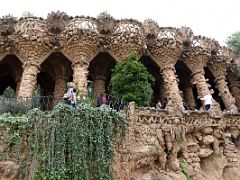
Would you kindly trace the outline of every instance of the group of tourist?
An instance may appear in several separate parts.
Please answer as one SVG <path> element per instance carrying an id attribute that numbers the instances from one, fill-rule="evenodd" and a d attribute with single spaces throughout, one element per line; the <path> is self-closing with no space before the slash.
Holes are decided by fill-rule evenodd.
<path id="1" fill-rule="evenodd" d="M 63 98 L 71 108 L 75 108 L 77 104 L 76 90 L 75 85 L 73 82 L 69 82 L 67 85 L 68 89 L 66 94 L 65 94 Z M 206 95 L 202 98 L 199 99 L 201 100 L 205 111 L 209 111 L 211 109 L 212 103 L 212 96 L 208 94 L 209 95 Z M 101 107 L 102 105 L 111 104 L 107 102 L 109 98 L 108 99 L 106 93 L 101 93 L 99 97 L 97 99 L 97 107 Z M 164 99 L 161 103 L 160 99 L 156 104 L 156 108 L 159 109 L 165 109 L 168 103 L 166 98 L 164 98 Z M 183 105 L 186 110 L 191 110 L 188 105 L 185 101 L 183 101 Z M 113 104 L 112 106 L 114 106 Z"/>
<path id="2" fill-rule="evenodd" d="M 96 102 L 96 106 L 99 107 L 101 107 L 105 105 L 109 105 L 109 107 L 110 107 L 118 111 L 118 110 L 122 110 L 125 105 L 126 105 L 123 100 L 119 99 L 105 93 L 101 93 L 98 97 Z M 63 99 L 65 100 L 66 104 L 68 104 L 70 108 L 75 108 L 77 105 L 77 95 L 75 85 L 73 82 L 69 82 L 68 84 L 67 82 L 67 93 L 65 94 L 64 95 Z"/>

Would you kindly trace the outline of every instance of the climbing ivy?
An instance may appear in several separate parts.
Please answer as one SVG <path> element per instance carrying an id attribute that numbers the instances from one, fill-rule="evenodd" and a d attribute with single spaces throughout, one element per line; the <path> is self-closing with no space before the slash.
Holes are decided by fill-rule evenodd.
<path id="1" fill-rule="evenodd" d="M 44 112 L 37 109 L 32 110 L 27 116 L 26 126 L 28 135 L 28 153 L 27 158 L 22 163 L 25 169 L 29 169 L 28 174 L 32 179 L 63 180 L 86 180 L 90 179 L 105 180 L 109 180 L 113 179 L 112 168 L 112 161 L 114 157 L 113 150 L 113 142 L 118 142 L 123 138 L 125 129 L 127 124 L 118 112 L 106 106 L 100 108 L 96 108 L 86 104 L 79 104 L 75 109 L 71 109 L 65 104 L 60 103 L 52 112 Z M 18 130 L 12 137 L 12 145 L 19 144 L 20 140 L 18 139 L 21 134 Z M 30 161 L 31 166 L 27 165 Z M 113 141 L 113 137 L 117 139 Z"/>

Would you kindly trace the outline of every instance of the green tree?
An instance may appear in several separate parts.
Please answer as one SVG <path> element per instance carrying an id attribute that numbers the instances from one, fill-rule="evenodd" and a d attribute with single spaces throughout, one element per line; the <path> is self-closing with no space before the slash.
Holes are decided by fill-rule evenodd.
<path id="1" fill-rule="evenodd" d="M 237 32 L 228 37 L 227 42 L 226 42 L 229 47 L 233 49 L 240 55 L 240 32 Z M 237 71 L 238 77 L 239 79 L 240 77 L 240 65 L 238 64 L 235 70 Z"/>
<path id="2" fill-rule="evenodd" d="M 149 73 L 142 63 L 141 64 L 138 60 L 138 53 L 134 51 L 129 54 L 126 59 L 125 59 L 120 63 L 116 64 L 115 68 L 114 68 L 110 83 L 110 89 L 113 96 L 116 96 L 123 99 L 127 101 L 135 101 L 137 105 L 142 106 L 148 106 L 150 102 L 153 93 L 152 86 L 155 80 L 153 76 Z"/>
<path id="3" fill-rule="evenodd" d="M 33 13 L 28 11 L 24 11 L 22 14 L 22 17 L 33 17 L 35 15 Z"/>
<path id="4" fill-rule="evenodd" d="M 239 54 L 240 54 L 240 32 L 237 32 L 228 37 L 227 42 L 226 42 L 228 46 L 232 48 Z"/>

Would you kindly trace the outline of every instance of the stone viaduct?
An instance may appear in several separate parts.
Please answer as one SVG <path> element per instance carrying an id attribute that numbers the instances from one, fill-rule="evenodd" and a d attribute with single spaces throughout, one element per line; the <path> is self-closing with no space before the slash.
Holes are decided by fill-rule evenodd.
<path id="1" fill-rule="evenodd" d="M 195 36 L 190 28 L 184 27 L 179 28 L 167 27 L 159 27 L 155 21 L 149 19 L 142 22 L 131 19 L 125 19 L 117 20 L 110 17 L 101 17 L 95 18 L 82 16 L 70 17 L 65 14 L 57 13 L 50 13 L 47 19 L 34 17 L 22 18 L 18 20 L 10 17 L 7 17 L 0 20 L 0 94 L 2 94 L 5 88 L 10 86 L 15 90 L 18 97 L 31 97 L 38 83 L 41 87 L 41 94 L 45 96 L 52 95 L 56 97 L 62 97 L 66 89 L 66 81 L 72 81 L 77 82 L 77 86 L 83 94 L 87 93 L 88 82 L 92 81 L 94 85 L 94 96 L 96 97 L 100 92 L 108 91 L 107 87 L 109 83 L 111 72 L 111 68 L 131 51 L 136 51 L 140 54 L 139 59 L 155 78 L 154 94 L 153 103 L 160 99 L 166 98 L 170 101 L 175 102 L 174 105 L 183 109 L 183 101 L 185 101 L 190 105 L 191 109 L 200 108 L 202 103 L 199 98 L 211 93 L 215 101 L 216 108 L 229 111 L 236 112 L 240 105 L 238 82 L 236 70 L 236 61 L 238 58 L 230 49 L 220 46 L 218 42 L 212 39 L 202 36 Z"/>

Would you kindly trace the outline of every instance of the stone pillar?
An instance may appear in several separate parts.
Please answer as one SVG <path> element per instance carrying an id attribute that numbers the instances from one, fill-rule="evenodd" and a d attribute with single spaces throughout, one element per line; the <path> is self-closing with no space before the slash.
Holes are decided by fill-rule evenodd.
<path id="1" fill-rule="evenodd" d="M 81 61 L 77 61 L 72 64 L 73 72 L 73 80 L 75 84 L 76 82 L 76 88 L 78 88 L 80 95 L 87 96 L 87 89 L 88 81 L 87 83 L 88 67 L 88 63 Z"/>
<path id="2" fill-rule="evenodd" d="M 103 76 L 95 76 L 97 77 L 93 77 L 94 94 L 95 101 L 97 98 L 98 98 L 101 93 L 105 93 L 105 82 L 106 78 Z"/>
<path id="3" fill-rule="evenodd" d="M 182 99 L 181 95 L 180 95 L 177 81 L 175 73 L 176 71 L 174 67 L 175 66 L 171 64 L 167 66 L 166 66 L 161 69 L 161 73 L 163 78 L 164 84 L 164 88 L 165 92 L 164 94 L 166 99 L 167 97 L 168 105 L 172 100 L 173 102 L 176 106 L 176 107 L 180 108 L 181 111 L 184 110 Z"/>
<path id="4" fill-rule="evenodd" d="M 18 97 L 32 97 L 33 93 L 34 89 L 35 90 L 37 82 L 37 75 L 39 71 L 39 66 L 36 62 L 28 61 L 23 66 L 23 73 L 19 89 Z"/>
<path id="5" fill-rule="evenodd" d="M 207 83 L 204 75 L 204 71 L 202 68 L 202 70 L 192 73 L 192 80 L 194 85 L 195 83 L 197 90 L 198 96 L 202 98 L 206 95 L 211 94 L 210 92 L 208 83 Z"/>
<path id="6" fill-rule="evenodd" d="M 18 97 L 20 87 L 21 79 L 17 79 L 16 82 L 16 97 Z"/>
<path id="7" fill-rule="evenodd" d="M 190 109 L 193 110 L 194 110 L 196 106 L 195 101 L 195 99 L 193 93 L 192 86 L 188 85 L 187 85 L 183 91 L 184 95 L 185 98 L 187 103 L 188 103 Z"/>
<path id="8" fill-rule="evenodd" d="M 238 80 L 237 73 L 237 69 L 236 71 L 228 73 L 229 87 L 232 93 L 236 100 L 236 105 L 238 108 L 239 111 L 240 109 L 240 90 Z"/>
<path id="9" fill-rule="evenodd" d="M 216 87 L 218 88 L 220 95 L 227 110 L 229 110 L 234 113 L 238 112 L 237 111 L 237 108 L 235 104 L 235 99 L 231 94 L 227 85 L 226 78 L 222 76 L 223 77 L 220 77 L 215 80 L 216 82 Z"/>
<path id="10" fill-rule="evenodd" d="M 61 100 L 63 96 L 66 92 L 67 78 L 62 76 L 58 76 L 60 77 L 56 77 L 54 89 L 54 105 L 56 105 L 59 101 L 60 100 Z"/>

